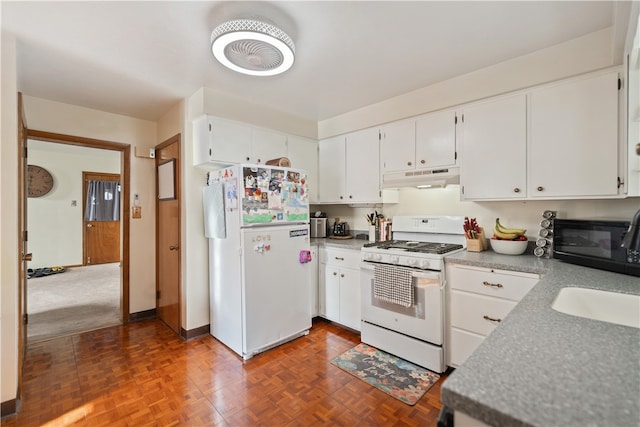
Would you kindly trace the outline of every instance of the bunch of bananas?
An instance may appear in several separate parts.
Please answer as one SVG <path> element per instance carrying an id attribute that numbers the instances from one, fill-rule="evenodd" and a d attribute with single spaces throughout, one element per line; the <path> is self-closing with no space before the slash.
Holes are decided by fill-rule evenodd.
<path id="1" fill-rule="evenodd" d="M 507 228 L 500 224 L 499 218 L 496 218 L 496 221 L 494 229 L 494 238 L 504 240 L 526 240 L 526 236 L 524 236 L 526 229 Z"/>

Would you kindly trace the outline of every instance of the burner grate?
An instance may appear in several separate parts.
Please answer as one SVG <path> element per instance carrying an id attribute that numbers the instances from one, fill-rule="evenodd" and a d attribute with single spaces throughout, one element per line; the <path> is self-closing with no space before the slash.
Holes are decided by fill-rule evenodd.
<path id="1" fill-rule="evenodd" d="M 408 252 L 412 252 L 436 254 L 444 254 L 455 250 L 462 249 L 463 245 L 459 244 L 443 243 L 395 240 L 371 243 L 363 245 L 366 247 L 381 249 L 392 249 L 403 250 Z"/>

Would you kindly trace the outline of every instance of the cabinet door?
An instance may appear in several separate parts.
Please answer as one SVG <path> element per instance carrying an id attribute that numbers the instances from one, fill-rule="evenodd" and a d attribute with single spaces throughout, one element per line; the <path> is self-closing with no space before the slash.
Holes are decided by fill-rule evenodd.
<path id="1" fill-rule="evenodd" d="M 456 115 L 455 111 L 443 111 L 426 115 L 419 117 L 416 121 L 416 141 L 415 145 L 416 157 L 416 168 L 431 168 L 443 166 L 454 166 L 456 163 Z"/>
<path id="2" fill-rule="evenodd" d="M 240 123 L 217 118 L 212 118 L 211 145 L 212 152 L 211 161 L 228 164 L 245 162 L 246 157 L 250 156 L 252 141 L 252 130 L 250 126 Z"/>
<path id="3" fill-rule="evenodd" d="M 193 164 L 196 166 L 206 164 L 211 162 L 212 151 L 211 142 L 211 137 L 213 125 L 211 116 L 203 115 L 193 120 Z"/>
<path id="4" fill-rule="evenodd" d="M 327 265 L 325 268 L 324 287 L 324 297 L 325 309 L 324 313 L 326 318 L 333 321 L 340 322 L 340 274 L 339 269 L 334 266 Z"/>
<path id="5" fill-rule="evenodd" d="M 344 201 L 345 187 L 345 136 L 338 136 L 319 141 L 319 184 L 318 197 L 320 202 L 333 203 L 340 203 Z"/>
<path id="6" fill-rule="evenodd" d="M 346 135 L 346 202 L 377 202 L 381 200 L 380 186 L 379 159 L 379 147 L 378 130 L 374 128 L 363 130 Z"/>
<path id="7" fill-rule="evenodd" d="M 361 310 L 360 303 L 361 299 L 360 284 L 360 274 L 359 270 L 351 269 L 340 269 L 340 323 L 351 328 L 359 331 L 361 327 Z"/>
<path id="8" fill-rule="evenodd" d="M 264 129 L 254 128 L 253 130 L 252 147 L 252 155 L 248 162 L 255 163 L 264 164 L 269 160 L 287 156 L 287 135 L 282 133 L 277 132 Z"/>
<path id="9" fill-rule="evenodd" d="M 293 168 L 304 169 L 307 173 L 307 188 L 309 195 L 309 203 L 318 203 L 318 142 L 314 140 L 293 135 L 289 135 L 287 143 L 287 155 Z"/>
<path id="10" fill-rule="evenodd" d="M 618 194 L 617 180 L 618 176 L 618 73 L 615 72 L 534 90 L 531 94 L 531 141 L 529 154 L 530 177 L 529 197 L 588 196 L 614 196 Z"/>
<path id="11" fill-rule="evenodd" d="M 240 123 L 217 118 L 212 118 L 211 145 L 212 152 L 211 161 L 228 164 L 245 162 L 246 157 L 250 156 L 252 141 L 252 130 L 250 126 Z"/>
<path id="12" fill-rule="evenodd" d="M 386 125 L 381 129 L 380 150 L 381 169 L 382 173 L 389 172 L 411 170 L 415 168 L 415 154 L 416 133 L 414 120 L 405 120 Z"/>
<path id="13" fill-rule="evenodd" d="M 517 95 L 466 107 L 463 112 L 461 151 L 460 159 L 461 167 L 461 191 L 463 199 L 507 199 L 524 198 L 526 194 L 526 95 Z"/>

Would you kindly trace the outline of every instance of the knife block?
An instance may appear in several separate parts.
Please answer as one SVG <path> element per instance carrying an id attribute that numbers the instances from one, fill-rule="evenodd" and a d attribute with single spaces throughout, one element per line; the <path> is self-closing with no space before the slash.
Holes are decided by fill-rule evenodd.
<path id="1" fill-rule="evenodd" d="M 481 228 L 477 239 L 466 239 L 467 247 L 467 251 L 472 252 L 480 252 L 488 249 L 488 247 L 486 239 L 483 228 Z"/>

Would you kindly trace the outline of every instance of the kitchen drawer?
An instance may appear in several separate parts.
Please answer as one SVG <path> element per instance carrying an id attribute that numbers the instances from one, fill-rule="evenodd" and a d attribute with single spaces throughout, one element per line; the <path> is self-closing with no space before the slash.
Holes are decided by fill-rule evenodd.
<path id="1" fill-rule="evenodd" d="M 451 326 L 454 328 L 460 328 L 486 336 L 496 328 L 499 323 L 513 308 L 517 303 L 512 301 L 470 293 L 453 290 L 450 292 L 451 304 Z"/>
<path id="2" fill-rule="evenodd" d="M 458 367 L 466 361 L 466 360 L 484 340 L 484 336 L 476 334 L 466 331 L 454 328 L 451 331 L 451 336 L 449 346 L 449 359 L 448 364 L 454 367 Z"/>
<path id="3" fill-rule="evenodd" d="M 520 301 L 533 287 L 539 281 L 539 275 L 530 273 L 517 272 L 476 267 L 471 267 L 459 265 L 455 265 L 450 269 L 451 277 L 448 278 L 451 288 L 515 301 Z"/>
<path id="4" fill-rule="evenodd" d="M 330 265 L 336 265 L 338 266 L 359 269 L 361 260 L 361 254 L 359 250 L 337 249 L 325 247 L 320 256 L 320 261 Z"/>

